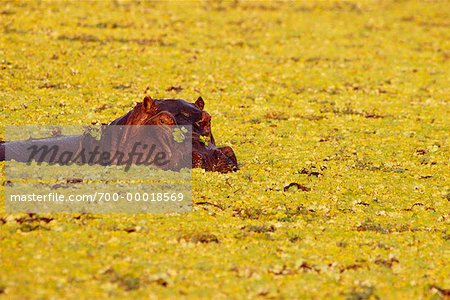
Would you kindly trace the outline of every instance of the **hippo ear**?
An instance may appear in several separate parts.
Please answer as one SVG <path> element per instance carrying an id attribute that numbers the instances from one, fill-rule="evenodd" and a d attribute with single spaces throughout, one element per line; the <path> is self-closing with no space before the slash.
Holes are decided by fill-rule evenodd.
<path id="1" fill-rule="evenodd" d="M 151 111 L 154 104 L 154 101 L 150 96 L 146 96 L 143 101 L 143 106 L 146 111 Z"/>
<path id="2" fill-rule="evenodd" d="M 198 98 L 195 103 L 196 106 L 201 110 L 205 109 L 204 108 L 204 104 L 205 106 L 204 99 L 203 101 L 202 97 L 198 97 Z"/>

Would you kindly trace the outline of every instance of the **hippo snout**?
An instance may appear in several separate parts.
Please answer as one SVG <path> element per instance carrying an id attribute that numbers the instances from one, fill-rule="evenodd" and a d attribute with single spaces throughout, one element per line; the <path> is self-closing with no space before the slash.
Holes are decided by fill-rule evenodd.
<path id="1" fill-rule="evenodd" d="M 212 171 L 224 173 L 233 172 L 238 170 L 237 162 L 233 151 L 233 156 L 229 156 L 229 152 L 225 152 L 220 149 L 222 148 L 217 148 L 213 149 L 210 149 L 206 151 L 199 152 L 194 150 L 193 153 L 193 168 L 197 167 L 202 168 L 208 171 Z"/>

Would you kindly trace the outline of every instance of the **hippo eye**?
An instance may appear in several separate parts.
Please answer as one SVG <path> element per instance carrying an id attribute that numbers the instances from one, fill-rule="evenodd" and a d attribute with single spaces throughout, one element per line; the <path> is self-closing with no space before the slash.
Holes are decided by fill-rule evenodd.
<path id="1" fill-rule="evenodd" d="M 188 117 L 186 118 L 190 117 L 190 114 L 186 112 L 183 112 L 182 110 L 181 114 L 186 117 Z"/>

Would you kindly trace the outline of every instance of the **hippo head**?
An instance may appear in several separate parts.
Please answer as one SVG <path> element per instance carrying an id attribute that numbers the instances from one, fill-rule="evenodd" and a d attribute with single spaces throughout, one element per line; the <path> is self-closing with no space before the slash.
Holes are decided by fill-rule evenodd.
<path id="1" fill-rule="evenodd" d="M 211 130 L 211 115 L 203 110 L 204 106 L 204 101 L 200 96 L 193 104 L 180 99 L 153 100 L 149 97 L 145 97 L 143 103 L 143 107 L 145 107 L 146 112 L 152 115 L 163 111 L 170 112 L 174 117 L 178 125 L 191 125 L 192 127 L 193 135 L 197 135 L 203 137 L 203 139 L 211 141 L 215 145 L 214 139 Z"/>
<path id="2" fill-rule="evenodd" d="M 173 118 L 159 118 L 157 122 L 164 121 L 166 119 L 171 119 L 175 120 L 176 124 L 171 123 L 166 125 L 192 125 L 192 166 L 202 168 L 208 171 L 215 171 L 224 173 L 237 170 L 237 160 L 233 150 L 229 147 L 224 147 L 220 148 L 216 147 L 215 141 L 211 129 L 211 115 L 203 109 L 205 105 L 204 101 L 200 96 L 193 104 L 181 99 L 159 99 L 155 100 L 147 96 L 142 103 L 137 104 L 134 109 L 124 116 L 112 122 L 111 125 L 164 125 L 162 124 L 155 124 L 155 116 L 164 113 L 163 115 L 170 114 Z"/>

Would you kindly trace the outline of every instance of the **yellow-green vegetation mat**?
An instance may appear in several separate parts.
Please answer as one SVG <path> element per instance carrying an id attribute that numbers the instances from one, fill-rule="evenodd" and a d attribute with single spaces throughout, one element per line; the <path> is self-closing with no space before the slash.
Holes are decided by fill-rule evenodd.
<path id="1" fill-rule="evenodd" d="M 447 297 L 450 289 L 449 258 L 450 185 L 449 150 L 450 5 L 448 1 L 275 2 L 58 2 L 1 2 L 0 11 L 0 97 L 1 124 L 78 124 L 105 123 L 128 112 L 145 94 L 157 98 L 181 98 L 193 101 L 201 94 L 213 119 L 213 132 L 219 144 L 232 145 L 240 162 L 240 170 L 232 174 L 207 173 L 196 168 L 193 173 L 194 212 L 169 215 L 125 214 L 95 215 L 67 214 L 6 214 L 2 205 L 0 218 L 0 297 L 22 299 L 122 297 L 179 298 L 258 298 L 437 299 Z M 2 195 L 7 180 L 2 173 Z"/>

